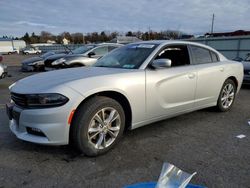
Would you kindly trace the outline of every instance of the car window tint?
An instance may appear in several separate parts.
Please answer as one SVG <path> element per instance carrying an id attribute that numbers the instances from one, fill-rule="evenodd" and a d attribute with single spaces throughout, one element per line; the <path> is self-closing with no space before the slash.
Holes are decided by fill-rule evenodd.
<path id="1" fill-rule="evenodd" d="M 101 56 L 102 56 L 106 54 L 107 52 L 108 54 L 108 47 L 106 46 L 102 46 L 104 47 L 98 47 L 92 51 L 96 54 L 94 55 Z"/>
<path id="2" fill-rule="evenodd" d="M 218 57 L 214 52 L 210 51 L 213 63 L 214 62 L 220 61 L 218 59 Z"/>
<path id="3" fill-rule="evenodd" d="M 169 46 L 160 52 L 155 59 L 170 59 L 172 62 L 171 66 L 174 67 L 178 66 L 189 65 L 190 63 L 189 55 L 187 46 L 185 45 L 172 45 L 174 46 Z"/>
<path id="4" fill-rule="evenodd" d="M 200 64 L 209 63 L 213 62 L 210 54 L 210 51 L 204 48 L 199 47 L 195 46 L 191 46 L 192 52 L 194 63 L 195 64 Z"/>

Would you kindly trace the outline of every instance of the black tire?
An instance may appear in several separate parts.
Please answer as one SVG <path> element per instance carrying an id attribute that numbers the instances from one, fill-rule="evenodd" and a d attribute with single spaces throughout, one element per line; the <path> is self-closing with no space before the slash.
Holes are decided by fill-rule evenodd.
<path id="1" fill-rule="evenodd" d="M 7 75 L 8 74 L 4 72 L 1 76 L 2 79 L 6 77 Z"/>
<path id="2" fill-rule="evenodd" d="M 221 89 L 219 97 L 218 97 L 216 109 L 221 112 L 225 112 L 230 110 L 232 107 L 235 100 L 236 92 L 236 87 L 235 82 L 231 79 L 227 79 L 224 83 Z M 233 89 L 234 95 L 233 96 L 231 100 L 232 100 L 231 104 L 227 107 L 225 107 L 225 104 L 224 106 L 222 100 L 223 94 L 223 90 L 224 90 L 226 86 L 230 85 L 234 88 Z"/>
<path id="3" fill-rule="evenodd" d="M 83 65 L 78 63 L 76 64 L 71 65 L 72 68 L 82 67 Z"/>
<path id="4" fill-rule="evenodd" d="M 122 137 L 125 125 L 125 114 L 123 109 L 121 105 L 115 100 L 107 97 L 101 96 L 97 96 L 92 98 L 91 98 L 81 105 L 77 110 L 74 115 L 71 126 L 70 131 L 70 145 L 71 145 L 75 148 L 81 153 L 83 153 L 88 156 L 97 156 L 105 153 L 111 149 L 121 138 Z M 93 143 L 89 140 L 89 127 L 92 120 L 96 114 L 97 113 L 104 108 L 111 108 L 115 109 L 118 114 L 119 116 L 120 114 L 120 128 L 115 139 L 114 140 L 109 146 L 100 149 L 95 147 Z M 101 139 L 100 138 L 100 134 L 98 134 L 98 137 L 93 137 L 97 140 Z"/>

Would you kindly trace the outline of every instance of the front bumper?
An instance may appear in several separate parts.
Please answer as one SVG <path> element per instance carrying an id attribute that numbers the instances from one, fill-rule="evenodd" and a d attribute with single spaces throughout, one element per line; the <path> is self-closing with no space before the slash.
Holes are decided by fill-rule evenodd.
<path id="1" fill-rule="evenodd" d="M 69 138 L 69 130 L 70 126 L 67 122 L 69 114 L 70 114 L 70 110 L 67 110 L 67 105 L 61 107 L 42 109 L 23 109 L 14 105 L 11 110 L 12 115 L 9 115 L 10 119 L 10 129 L 18 138 L 22 140 L 40 144 L 49 145 L 64 145 L 68 144 Z M 35 131 L 29 131 L 33 129 Z M 6 110 L 8 111 L 9 106 Z"/>
<path id="2" fill-rule="evenodd" d="M 22 65 L 21 70 L 24 72 L 39 71 L 43 71 L 44 70 L 44 66 L 42 65 L 34 65 L 36 66 L 30 65 Z"/>
<path id="3" fill-rule="evenodd" d="M 29 65 L 22 65 L 21 70 L 24 71 L 28 71 L 26 72 L 33 71 L 35 70 L 33 66 Z"/>

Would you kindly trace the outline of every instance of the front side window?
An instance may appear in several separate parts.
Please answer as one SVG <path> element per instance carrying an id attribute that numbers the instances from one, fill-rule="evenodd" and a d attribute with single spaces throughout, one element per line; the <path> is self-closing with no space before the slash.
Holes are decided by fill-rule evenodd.
<path id="1" fill-rule="evenodd" d="M 209 50 L 201 47 L 191 45 L 190 47 L 192 51 L 193 59 L 194 62 L 192 63 L 197 64 L 202 64 L 214 62 L 213 61 Z"/>
<path id="2" fill-rule="evenodd" d="M 155 59 L 170 59 L 172 63 L 171 66 L 171 67 L 175 67 L 180 66 L 189 65 L 190 63 L 189 55 L 187 46 L 185 45 L 172 45 L 170 46 L 169 46 L 160 52 Z"/>
<path id="3" fill-rule="evenodd" d="M 102 46 L 104 47 L 98 47 L 92 51 L 94 52 L 96 56 L 102 56 L 106 54 L 107 52 L 108 54 L 108 47 L 106 46 Z"/>

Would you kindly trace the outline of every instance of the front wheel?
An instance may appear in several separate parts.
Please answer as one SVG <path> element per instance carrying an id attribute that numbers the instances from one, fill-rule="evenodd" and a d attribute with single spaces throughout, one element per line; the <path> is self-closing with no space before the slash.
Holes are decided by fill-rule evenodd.
<path id="1" fill-rule="evenodd" d="M 225 112 L 230 110 L 234 102 L 236 93 L 236 86 L 233 80 L 229 79 L 225 81 L 222 87 L 217 103 L 217 109 L 222 112 Z"/>
<path id="2" fill-rule="evenodd" d="M 70 135 L 70 141 L 76 149 L 88 156 L 95 156 L 100 155 L 106 152 L 112 148 L 121 138 L 124 130 L 125 124 L 125 117 L 124 110 L 118 102 L 113 99 L 106 97 L 98 96 L 90 99 L 82 105 L 77 110 L 71 126 Z"/>

